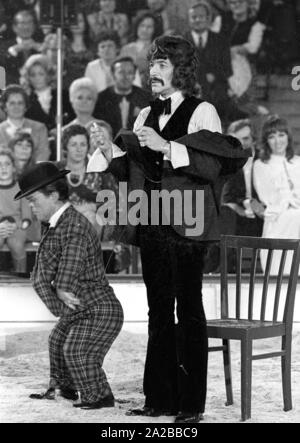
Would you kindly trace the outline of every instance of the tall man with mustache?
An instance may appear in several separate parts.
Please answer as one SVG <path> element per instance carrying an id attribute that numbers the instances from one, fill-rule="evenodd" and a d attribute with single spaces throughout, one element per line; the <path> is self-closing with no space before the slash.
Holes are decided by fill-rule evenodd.
<path id="1" fill-rule="evenodd" d="M 194 423 L 202 420 L 205 407 L 208 347 L 205 315 L 202 302 L 202 281 L 204 263 L 208 244 L 219 239 L 217 193 L 222 176 L 234 172 L 243 166 L 248 156 L 235 138 L 221 135 L 221 124 L 215 108 L 210 104 L 195 97 L 196 89 L 196 57 L 193 45 L 181 37 L 166 36 L 156 39 L 149 54 L 151 87 L 154 95 L 158 97 L 151 105 L 141 111 L 135 123 L 133 132 L 120 132 L 113 145 L 106 142 L 97 130 L 90 138 L 98 147 L 90 161 L 88 170 L 112 172 L 121 181 L 127 181 L 131 190 L 142 189 L 148 197 L 148 209 L 159 210 L 158 223 L 145 225 L 141 223 L 138 227 L 126 226 L 127 241 L 140 246 L 144 280 L 146 285 L 149 310 L 149 336 L 144 377 L 145 404 L 143 408 L 131 410 L 127 414 L 156 417 L 166 415 L 176 415 L 175 423 Z M 199 203 L 197 191 L 201 191 L 204 196 L 202 214 L 204 221 L 203 231 L 191 236 L 184 222 L 180 225 L 174 223 L 175 206 L 171 208 L 170 223 L 166 225 L 163 220 L 166 209 L 162 198 L 159 208 L 151 208 L 151 196 L 158 191 L 177 191 L 183 196 L 187 189 L 194 195 L 190 202 L 186 202 L 194 211 Z M 175 300 L 176 304 L 178 324 L 175 326 Z"/>

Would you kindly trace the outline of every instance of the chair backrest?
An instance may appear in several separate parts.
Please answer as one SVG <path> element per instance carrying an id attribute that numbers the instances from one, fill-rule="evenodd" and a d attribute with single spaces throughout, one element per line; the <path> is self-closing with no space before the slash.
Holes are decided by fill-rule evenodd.
<path id="1" fill-rule="evenodd" d="M 291 266 L 288 278 L 288 284 L 283 309 L 283 316 L 282 320 L 287 326 L 292 327 L 295 299 L 296 290 L 298 279 L 300 256 L 300 240 L 271 239 L 251 237 L 227 236 L 221 236 L 221 318 L 230 318 L 266 321 L 266 308 L 268 302 L 270 282 L 274 282 L 274 278 L 270 279 L 270 273 L 274 251 L 278 250 L 281 251 L 281 258 L 278 275 L 275 279 L 276 283 L 276 287 L 274 299 L 272 303 L 272 321 L 276 322 L 278 321 L 284 272 L 285 272 L 287 253 L 292 254 Z M 227 252 L 229 248 L 235 249 L 237 258 L 236 288 L 235 297 L 228 297 Z M 248 299 L 244 300 L 244 291 L 242 291 L 242 268 L 243 252 L 245 249 L 252 250 L 251 270 L 249 276 L 249 286 Z M 257 268 L 258 256 L 261 250 L 267 250 L 268 252 L 266 267 L 263 279 L 262 293 L 259 299 L 255 290 L 255 286 L 257 282 Z M 229 301 L 235 303 L 234 309 L 235 315 L 232 315 L 232 306 L 229 306 Z M 245 312 L 245 300 L 247 307 L 247 314 L 242 317 L 242 305 Z M 254 301 L 255 303 L 255 311 L 259 313 L 259 318 L 254 317 Z"/>

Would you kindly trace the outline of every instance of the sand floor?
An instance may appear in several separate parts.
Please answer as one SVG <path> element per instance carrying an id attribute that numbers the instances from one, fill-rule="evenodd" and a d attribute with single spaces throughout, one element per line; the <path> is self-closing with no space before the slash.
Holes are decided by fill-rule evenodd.
<path id="1" fill-rule="evenodd" d="M 123 330 L 107 357 L 104 366 L 117 401 L 115 408 L 90 411 L 78 410 L 72 407 L 72 403 L 60 398 L 54 401 L 40 401 L 28 399 L 29 394 L 33 392 L 41 392 L 46 389 L 49 369 L 47 346 L 47 339 L 51 326 L 37 326 L 33 329 L 17 329 L 6 334 L 0 333 L 0 422 L 5 423 L 159 423 L 173 423 L 173 417 L 147 418 L 129 417 L 124 414 L 130 408 L 143 405 L 142 379 L 147 337 L 144 333 L 133 333 Z M 288 413 L 283 412 L 280 365 L 280 359 L 258 361 L 253 363 L 253 383 L 252 418 L 249 423 L 265 422 L 300 423 L 300 331 L 295 331 L 293 341 L 292 379 L 294 410 Z M 232 362 L 235 404 L 230 407 L 225 407 L 225 392 L 221 353 L 211 353 L 209 359 L 208 395 L 205 423 L 240 422 L 240 404 L 239 343 L 232 343 Z M 258 351 L 274 349 L 279 351 L 280 341 L 271 339 L 267 341 L 267 346 L 263 348 L 261 343 L 255 346 Z"/>

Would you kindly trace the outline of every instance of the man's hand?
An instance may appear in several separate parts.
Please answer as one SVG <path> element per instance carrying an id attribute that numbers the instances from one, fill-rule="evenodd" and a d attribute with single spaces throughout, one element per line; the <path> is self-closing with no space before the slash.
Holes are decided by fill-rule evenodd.
<path id="1" fill-rule="evenodd" d="M 167 141 L 160 136 L 154 129 L 149 127 L 143 126 L 142 128 L 135 132 L 139 140 L 141 146 L 146 146 L 150 149 L 157 152 L 164 152 L 164 148 L 167 142 Z"/>
<path id="2" fill-rule="evenodd" d="M 6 222 L 1 222 L 0 225 L 0 239 L 4 239 L 8 237 L 8 235 L 7 222 L 5 221 Z"/>
<path id="3" fill-rule="evenodd" d="M 207 78 L 208 83 L 214 83 L 216 79 L 215 75 L 211 73 L 207 73 L 206 76 L 206 80 Z"/>
<path id="4" fill-rule="evenodd" d="M 6 221 L 0 223 L 0 238 L 8 238 L 13 235 L 17 228 L 17 227 L 16 223 L 12 223 L 6 220 Z"/>
<path id="5" fill-rule="evenodd" d="M 97 123 L 93 123 L 89 129 L 90 137 L 91 151 L 93 152 L 97 149 L 99 148 L 109 163 L 111 162 L 113 153 L 112 148 L 112 141 L 108 140 L 104 133 L 102 129 Z"/>
<path id="6" fill-rule="evenodd" d="M 250 203 L 252 211 L 259 217 L 263 218 L 264 217 L 265 207 L 263 204 L 256 199 L 252 199 Z"/>
<path id="7" fill-rule="evenodd" d="M 67 306 L 71 309 L 74 310 L 80 305 L 80 300 L 77 299 L 73 293 L 60 290 L 61 289 L 56 288 L 56 292 L 59 299 Z"/>
<path id="8" fill-rule="evenodd" d="M 36 41 L 35 43 L 33 39 L 27 39 L 29 40 L 25 40 L 18 44 L 16 44 L 12 46 L 9 48 L 9 52 L 13 53 L 17 55 L 22 52 L 24 51 L 37 50 L 37 46 Z"/>
<path id="9" fill-rule="evenodd" d="M 8 235 L 9 237 L 13 235 L 17 229 L 17 224 L 15 223 L 8 222 L 7 225 Z"/>

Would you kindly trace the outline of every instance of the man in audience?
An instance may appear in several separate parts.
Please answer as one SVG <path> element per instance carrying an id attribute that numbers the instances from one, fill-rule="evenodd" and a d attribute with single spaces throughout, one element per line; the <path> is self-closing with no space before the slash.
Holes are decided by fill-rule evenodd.
<path id="1" fill-rule="evenodd" d="M 157 34 L 160 35 L 164 34 L 168 34 L 172 32 L 171 27 L 170 18 L 169 14 L 167 10 L 168 0 L 147 0 L 147 5 L 150 10 L 155 16 L 157 20 L 158 31 Z"/>
<path id="2" fill-rule="evenodd" d="M 34 37 L 36 27 L 34 13 L 29 10 L 23 10 L 15 14 L 13 21 L 13 31 L 15 35 L 15 39 L 7 41 L 2 41 L 0 44 L 0 65 L 5 66 L 6 70 L 6 80 L 7 84 L 15 83 L 19 83 L 20 74 L 20 70 L 26 61 L 28 57 L 41 51 L 41 43 L 35 40 Z"/>
<path id="3" fill-rule="evenodd" d="M 106 121 L 112 126 L 114 137 L 121 128 L 128 129 L 132 129 L 135 120 L 142 109 L 147 106 L 151 98 L 151 94 L 144 90 L 138 87 L 133 85 L 136 73 L 136 67 L 133 61 L 130 57 L 123 57 L 115 60 L 112 66 L 112 73 L 115 85 L 108 88 L 99 94 L 94 113 L 95 118 Z"/>
<path id="4" fill-rule="evenodd" d="M 237 172 L 233 177 L 228 180 L 223 189 L 221 207 L 221 226 L 222 234 L 231 235 L 240 235 L 260 237 L 262 234 L 263 223 L 264 205 L 259 201 L 253 185 L 253 165 L 256 154 L 255 141 L 250 121 L 246 119 L 237 121 L 231 124 L 227 131 L 229 135 L 236 137 L 241 143 L 244 149 L 252 149 L 252 155 L 242 169 Z M 229 271 L 235 272 L 234 254 L 229 256 Z"/>
<path id="5" fill-rule="evenodd" d="M 198 60 L 199 60 L 197 78 L 198 82 L 201 86 L 202 98 L 214 104 L 223 120 L 231 121 L 248 116 L 239 110 L 232 102 L 228 95 L 229 86 L 228 79 L 233 75 L 231 64 L 231 57 L 229 45 L 226 40 L 214 32 L 210 31 L 212 20 L 212 9 L 210 5 L 207 1 L 203 0 L 192 6 L 189 11 L 189 30 L 185 33 L 184 37 L 193 43 L 196 48 Z"/>
<path id="6" fill-rule="evenodd" d="M 15 193 L 19 191 L 19 187 L 15 180 L 15 166 L 13 154 L 8 150 L 2 149 L 0 152 L 0 251 L 5 243 L 12 254 L 13 268 L 15 272 L 26 272 L 26 253 L 25 249 L 26 237 L 26 232 L 31 223 L 31 211 L 27 201 L 17 202 L 13 200 Z"/>

